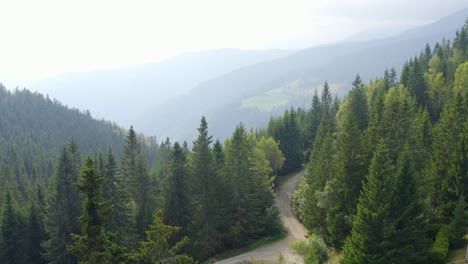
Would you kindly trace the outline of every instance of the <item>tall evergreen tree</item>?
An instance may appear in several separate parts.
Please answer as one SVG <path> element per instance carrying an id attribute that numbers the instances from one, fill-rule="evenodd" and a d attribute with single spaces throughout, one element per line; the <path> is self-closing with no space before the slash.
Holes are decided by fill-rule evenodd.
<path id="1" fill-rule="evenodd" d="M 82 206 L 82 213 L 79 219 L 82 229 L 82 235 L 73 234 L 74 243 L 68 246 L 68 250 L 76 255 L 81 263 L 117 263 L 121 257 L 118 253 L 119 251 L 118 246 L 109 239 L 109 235 L 104 227 L 107 219 L 112 208 L 109 207 L 108 202 L 103 199 L 102 194 L 102 185 L 104 181 L 104 177 L 97 172 L 95 165 L 91 157 L 88 157 L 82 170 L 81 175 L 76 185 L 77 189 L 85 195 L 85 199 Z"/>
<path id="2" fill-rule="evenodd" d="M 190 158 L 190 168 L 193 186 L 192 194 L 193 196 L 193 210 L 191 227 L 192 231 L 192 250 L 191 254 L 198 259 L 203 259 L 213 254 L 221 245 L 221 234 L 217 231 L 220 224 L 219 199 L 219 188 L 220 184 L 214 167 L 212 150 L 211 149 L 212 137 L 208 135 L 208 125 L 204 116 L 202 118 L 198 130 L 199 134 L 197 138 L 193 143 L 192 154 Z M 209 236 L 211 239 L 207 240 L 205 236 Z"/>
<path id="3" fill-rule="evenodd" d="M 77 258 L 66 250 L 67 246 L 73 242 L 71 235 L 73 233 L 79 233 L 80 230 L 78 220 L 80 209 L 80 200 L 78 191 L 73 186 L 77 182 L 81 161 L 81 155 L 76 144 L 73 139 L 68 145 L 64 146 L 59 158 L 55 175 L 50 186 L 51 190 L 46 205 L 46 211 L 44 220 L 45 224 L 45 229 L 48 235 L 49 239 L 43 242 L 43 246 L 46 252 L 45 257 L 49 262 L 64 263 L 77 263 Z"/>
<path id="4" fill-rule="evenodd" d="M 25 250 L 28 250 L 24 246 L 24 242 L 27 238 L 24 232 L 24 228 L 21 217 L 16 210 L 13 205 L 12 197 L 9 191 L 6 196 L 6 203 L 5 208 L 3 212 L 3 217 L 1 225 L 1 234 L 3 238 L 3 243 L 0 243 L 0 259 L 2 263 L 12 264 L 23 263 L 27 263 L 28 261 L 26 257 L 27 255 Z"/>
<path id="5" fill-rule="evenodd" d="M 377 148 L 370 166 L 367 181 L 364 185 L 358 205 L 356 218 L 353 223 L 352 233 L 345 243 L 341 260 L 342 264 L 361 263 L 393 263 L 386 260 L 386 252 L 387 248 L 384 248 L 385 242 L 388 237 L 385 237 L 391 227 L 384 224 L 390 212 L 391 194 L 393 190 L 393 186 L 391 182 L 392 175 L 396 172 L 390 158 L 387 148 L 384 144 L 380 144 Z"/>
<path id="6" fill-rule="evenodd" d="M 105 225 L 106 230 L 114 233 L 116 237 L 116 241 L 120 247 L 132 248 L 136 242 L 135 231 L 135 221 L 134 217 L 135 213 L 135 209 L 131 207 L 131 200 L 129 192 L 126 187 L 127 186 L 122 174 L 118 173 L 118 169 L 116 159 L 110 147 L 108 153 L 105 159 L 103 171 L 104 180 L 103 187 L 103 198 L 110 203 L 108 204 L 112 209 Z"/>
<path id="7" fill-rule="evenodd" d="M 142 154 L 141 148 L 141 144 L 138 140 L 136 133 L 132 126 L 127 134 L 126 141 L 124 148 L 124 154 L 121 159 L 120 172 L 122 176 L 125 180 L 132 199 L 135 205 L 136 210 L 135 214 L 135 227 L 137 234 L 140 238 L 143 238 L 146 229 L 151 222 L 151 213 L 154 208 L 153 202 L 152 187 L 149 177 L 146 161 Z"/>
<path id="8" fill-rule="evenodd" d="M 465 242 L 464 236 L 465 236 L 468 225 L 466 203 L 464 196 L 462 195 L 459 199 L 454 209 L 452 218 L 450 222 L 449 229 L 449 241 L 451 246 L 454 247 L 462 246 Z"/>
<path id="9" fill-rule="evenodd" d="M 36 204 L 33 202 L 30 206 L 28 224 L 28 252 L 29 262 L 39 264 L 46 263 L 43 257 L 44 251 L 41 245 L 42 242 L 46 240 L 47 237 L 44 229 L 41 216 Z"/>
<path id="10" fill-rule="evenodd" d="M 364 91 L 364 88 L 359 75 L 356 75 L 355 79 L 352 84 L 352 88 L 349 94 L 349 101 L 350 107 L 355 117 L 357 124 L 358 128 L 362 131 L 367 128 L 368 124 L 368 109 L 367 98 Z"/>
<path id="11" fill-rule="evenodd" d="M 341 263 L 425 263 L 428 251 L 428 245 L 425 236 L 425 224 L 417 193 L 413 167 L 409 159 L 410 154 L 404 151 L 400 158 L 397 171 L 395 168 L 385 145 L 381 143 L 377 148 L 369 169 L 369 174 L 359 201 L 356 218 L 353 223 L 352 235 L 345 242 Z"/>
<path id="12" fill-rule="evenodd" d="M 188 185 L 188 173 L 186 157 L 184 151 L 177 142 L 174 145 L 173 150 L 170 156 L 167 173 L 168 174 L 163 181 L 162 199 L 164 211 L 167 212 L 164 216 L 164 222 L 169 225 L 176 226 L 187 229 L 190 219 L 190 203 Z M 185 235 L 187 230 L 182 230 Z"/>

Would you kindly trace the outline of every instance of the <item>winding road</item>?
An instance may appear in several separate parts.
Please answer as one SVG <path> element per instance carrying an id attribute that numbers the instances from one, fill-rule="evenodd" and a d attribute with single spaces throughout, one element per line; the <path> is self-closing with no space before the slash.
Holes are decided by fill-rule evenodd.
<path id="1" fill-rule="evenodd" d="M 290 203 L 292 194 L 299 180 L 304 175 L 304 170 L 289 179 L 278 189 L 275 201 L 279 209 L 281 218 L 288 233 L 286 238 L 272 244 L 262 247 L 256 249 L 238 256 L 227 259 L 217 262 L 219 264 L 234 264 L 248 260 L 255 260 L 270 263 L 277 263 L 279 255 L 282 254 L 286 263 L 295 264 L 303 263 L 302 258 L 297 255 L 289 246 L 290 243 L 296 241 L 304 239 L 307 234 L 307 230 L 297 219 L 294 215 Z"/>

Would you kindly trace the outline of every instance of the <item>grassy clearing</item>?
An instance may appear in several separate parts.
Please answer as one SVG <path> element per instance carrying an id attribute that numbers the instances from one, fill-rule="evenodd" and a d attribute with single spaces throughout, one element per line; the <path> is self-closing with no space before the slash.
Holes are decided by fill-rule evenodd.
<path id="1" fill-rule="evenodd" d="M 465 259 L 466 249 L 466 247 L 462 247 L 462 248 L 450 250 L 447 257 L 446 261 L 447 263 L 456 261 L 463 260 Z"/>
<path id="2" fill-rule="evenodd" d="M 327 263 L 328 264 L 339 264 L 340 256 L 341 256 L 338 251 L 332 250 L 329 254 L 329 259 Z"/>
<path id="3" fill-rule="evenodd" d="M 277 107 L 285 105 L 294 98 L 283 89 L 275 89 L 265 92 L 264 94 L 246 99 L 242 101 L 241 108 L 256 108 L 261 111 L 268 112 Z"/>

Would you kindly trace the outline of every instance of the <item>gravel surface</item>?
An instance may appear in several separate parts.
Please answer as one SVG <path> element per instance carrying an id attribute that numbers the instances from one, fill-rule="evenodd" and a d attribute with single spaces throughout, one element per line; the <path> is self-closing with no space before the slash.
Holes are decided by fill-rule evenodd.
<path id="1" fill-rule="evenodd" d="M 282 240 L 266 246 L 262 247 L 256 249 L 238 256 L 234 257 L 216 263 L 219 264 L 235 264 L 247 260 L 255 260 L 270 263 L 276 263 L 280 254 L 282 254 L 286 263 L 295 264 L 303 263 L 303 259 L 293 252 L 289 245 L 292 242 L 304 239 L 307 234 L 307 230 L 297 219 L 294 215 L 290 203 L 292 194 L 294 191 L 300 178 L 304 175 L 303 171 L 288 179 L 277 192 L 276 203 L 280 211 L 280 215 L 284 225 L 288 233 L 287 237 Z"/>

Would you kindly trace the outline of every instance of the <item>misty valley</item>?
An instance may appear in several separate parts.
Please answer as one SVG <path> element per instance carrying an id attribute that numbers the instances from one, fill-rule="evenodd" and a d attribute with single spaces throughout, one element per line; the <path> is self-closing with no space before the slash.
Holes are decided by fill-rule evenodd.
<path id="1" fill-rule="evenodd" d="M 361 33 L 340 40 L 305 47 L 273 46 L 269 49 L 216 48 L 181 52 L 160 61 L 46 75 L 22 88 L 0 84 L 0 263 L 70 263 L 217 263 L 221 264 L 276 263 L 334 264 L 389 263 L 464 263 L 468 256 L 468 7 L 464 8 L 413 27 L 384 31 L 385 27 L 378 28 L 379 36 Z M 153 24 L 153 15 L 144 16 L 145 10 L 123 5 L 124 14 L 138 14 L 127 20 Z M 177 13 L 159 14 L 159 23 L 193 9 L 167 8 Z M 116 32 L 137 38 L 138 34 L 122 25 Z M 215 6 L 221 15 L 239 11 L 233 5 L 229 11 Z M 88 18 L 85 11 L 76 6 L 77 18 Z M 240 15 L 234 16 L 231 26 L 242 26 Z M 0 83 L 4 77 L 11 84 L 8 74 L 0 69 Z M 250 5 L 241 5 L 247 19 Z M 359 25 L 350 18 L 339 23 Z M 365 4 L 378 13 L 379 5 Z M 90 18 L 89 26 L 103 26 Z M 358 3 L 344 5 L 350 11 Z M 111 23 L 105 27 L 111 39 Z M 193 19 L 195 24 L 214 25 Z M 174 26 L 189 22 L 170 22 Z M 193 46 L 199 45 L 194 34 Z M 251 31 L 236 27 L 234 31 Z M 252 42 L 259 41 L 251 34 Z"/>

